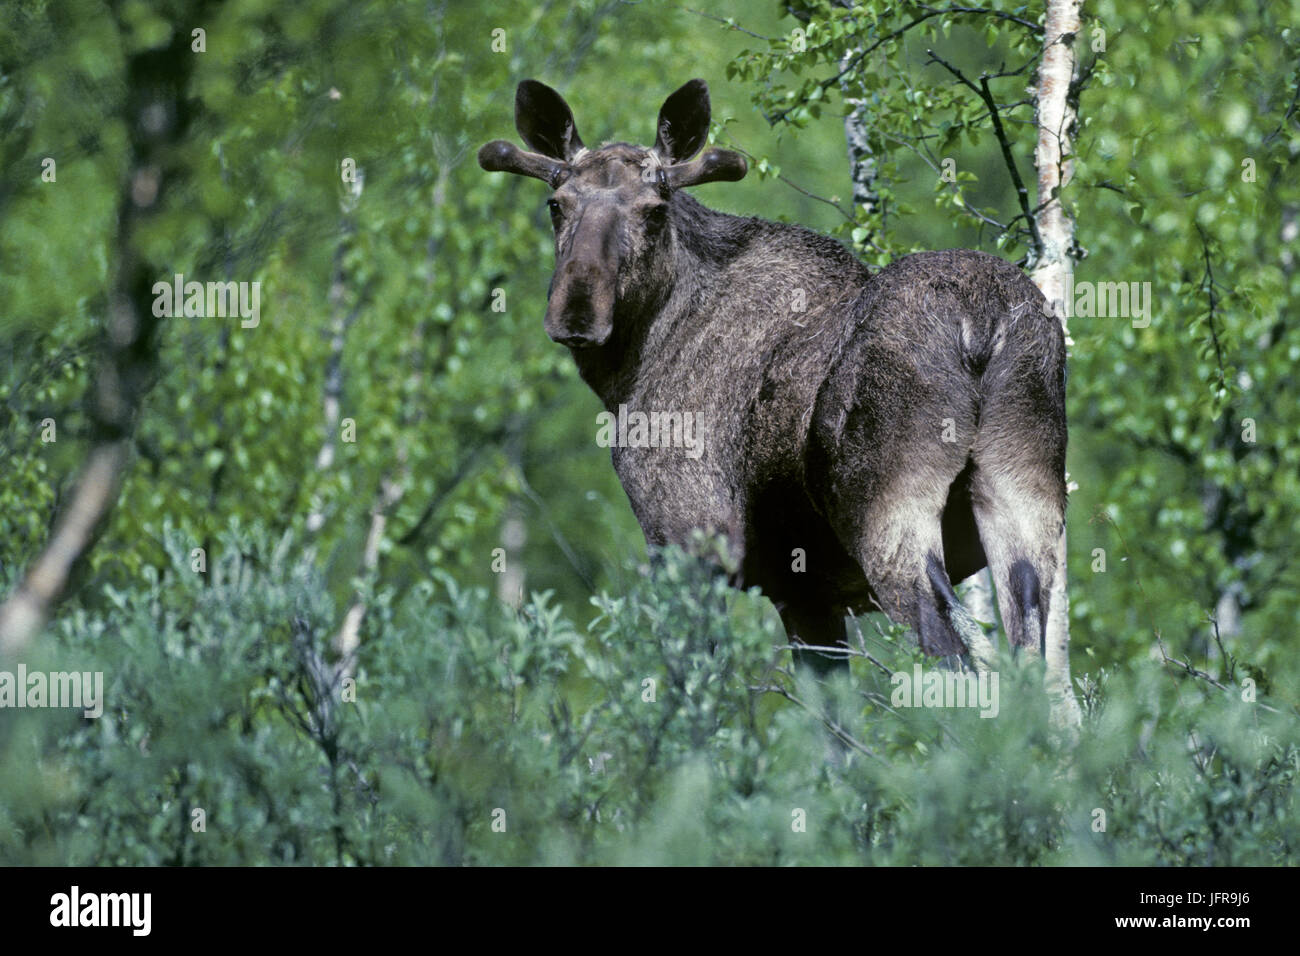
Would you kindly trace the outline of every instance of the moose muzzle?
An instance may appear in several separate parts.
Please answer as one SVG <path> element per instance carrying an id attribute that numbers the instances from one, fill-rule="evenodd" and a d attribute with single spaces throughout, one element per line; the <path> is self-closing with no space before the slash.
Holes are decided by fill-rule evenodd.
<path id="1" fill-rule="evenodd" d="M 552 340 L 573 348 L 588 348 L 604 345 L 612 334 L 619 265 L 618 214 L 615 208 L 592 203 L 586 207 L 574 227 L 569 247 L 561 249 L 552 283 L 544 326 L 546 333 Z"/>

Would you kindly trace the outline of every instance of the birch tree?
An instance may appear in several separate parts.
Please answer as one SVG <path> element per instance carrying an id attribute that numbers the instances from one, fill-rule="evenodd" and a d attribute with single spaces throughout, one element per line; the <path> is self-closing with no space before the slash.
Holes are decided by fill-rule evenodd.
<path id="1" fill-rule="evenodd" d="M 1071 342 L 1068 328 L 1066 298 L 1075 257 L 1074 222 L 1063 201 L 1063 191 L 1069 185 L 1073 172 L 1072 146 L 1076 129 L 1075 58 L 1073 43 L 1079 32 L 1081 0 L 1047 0 L 1042 56 L 1035 90 L 1037 135 L 1035 155 L 1038 200 L 1034 215 L 1037 244 L 1031 252 L 1031 276 L 1049 303 L 1056 304 L 1068 348 Z M 1069 598 L 1067 586 L 1067 534 L 1063 525 L 1057 547 L 1057 571 L 1051 586 L 1046 643 L 1047 688 L 1052 698 L 1054 718 L 1062 725 L 1079 725 L 1081 716 L 1071 683 L 1069 664 Z"/>
<path id="2" fill-rule="evenodd" d="M 134 456 L 133 436 L 142 403 L 157 374 L 158 338 L 164 318 L 154 308 L 153 283 L 165 271 L 158 266 L 156 249 L 146 251 L 142 238 L 165 212 L 189 174 L 175 147 L 184 139 L 192 115 L 187 88 L 195 66 L 190 35 L 176 30 L 162 46 L 144 43 L 129 52 L 125 70 L 128 85 L 118 108 L 129 137 L 129 163 L 119 186 L 116 246 L 119 256 L 105 307 L 99 357 L 85 402 L 91 430 L 85 461 L 47 541 L 0 608 L 0 654 L 14 656 L 22 653 L 43 627 L 116 504 L 122 482 Z M 201 20 L 207 10 L 199 4 L 192 11 Z"/>

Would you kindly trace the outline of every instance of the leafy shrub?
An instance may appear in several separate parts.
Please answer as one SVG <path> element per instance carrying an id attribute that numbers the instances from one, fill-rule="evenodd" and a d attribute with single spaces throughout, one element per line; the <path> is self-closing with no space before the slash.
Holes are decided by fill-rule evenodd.
<path id="1" fill-rule="evenodd" d="M 1296 785 L 1300 738 L 1294 716 L 1149 666 L 1085 680 L 1087 714 L 1078 745 L 1066 749 L 1050 735 L 1036 670 L 1004 662 L 996 719 L 971 710 L 894 707 L 889 672 L 922 661 L 894 629 L 868 627 L 849 671 L 822 684 L 792 670 L 781 627 L 757 595 L 732 592 L 709 564 L 674 548 L 657 556 L 650 569 L 631 570 L 626 594 L 595 596 L 596 618 L 582 630 L 542 593 L 516 612 L 442 574 L 394 600 L 386 593 L 371 595 L 354 688 L 326 663 L 338 615 L 313 561 L 295 554 L 292 541 L 236 528 L 226 533 L 207 573 L 194 573 L 180 537 L 168 538 L 169 563 L 126 592 L 108 589 L 101 610 L 71 610 L 47 634 L 45 656 L 28 668 L 104 671 L 106 708 L 97 721 L 57 710 L 0 710 L 0 859 L 7 863 L 142 864 L 789 864 L 1250 864 L 1294 862 L 1298 836 Z"/>

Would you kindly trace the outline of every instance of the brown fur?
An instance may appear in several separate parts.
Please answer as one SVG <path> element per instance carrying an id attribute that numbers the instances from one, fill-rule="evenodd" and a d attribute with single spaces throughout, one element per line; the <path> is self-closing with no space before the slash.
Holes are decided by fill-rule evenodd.
<path id="1" fill-rule="evenodd" d="M 518 101 L 520 133 L 541 155 L 518 159 L 512 171 L 544 177 L 556 159 L 556 266 L 545 323 L 547 334 L 570 347 L 582 376 L 610 410 L 697 412 L 710 424 L 703 455 L 693 459 L 681 448 L 613 448 L 613 463 L 650 545 L 684 542 L 694 527 L 725 533 L 741 567 L 738 584 L 759 586 L 776 602 L 791 638 L 811 645 L 842 642 L 844 610 L 876 607 L 916 629 L 930 654 L 962 653 L 960 607 L 950 585 L 991 564 L 1004 623 L 1013 645 L 1041 645 L 1065 501 L 1064 347 L 1062 333 L 1035 286 L 1014 265 L 969 249 L 913 254 L 873 275 L 838 242 L 799 227 L 711 211 L 655 174 L 658 166 L 684 163 L 673 142 L 699 150 L 708 121 L 707 89 L 694 80 L 665 103 L 655 151 L 622 143 L 583 149 L 567 107 L 554 91 L 530 81 Z M 572 129 L 539 134 L 538 114 Z M 806 553 L 806 571 L 793 571 L 795 548 Z"/>

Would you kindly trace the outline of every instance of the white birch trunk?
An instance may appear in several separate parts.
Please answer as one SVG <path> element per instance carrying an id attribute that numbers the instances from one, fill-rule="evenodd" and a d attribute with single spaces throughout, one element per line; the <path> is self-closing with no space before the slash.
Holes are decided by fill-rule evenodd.
<path id="1" fill-rule="evenodd" d="M 1032 264 L 1031 277 L 1050 303 L 1059 303 L 1058 312 L 1068 346 L 1073 344 L 1069 335 L 1065 297 L 1073 267 L 1074 223 L 1060 202 L 1059 192 L 1067 186 L 1072 175 L 1071 140 L 1077 118 L 1069 94 L 1076 64 L 1072 41 L 1079 32 L 1082 0 L 1047 0 L 1043 55 L 1038 73 L 1036 94 L 1038 138 L 1035 159 L 1038 176 L 1038 209 L 1035 219 L 1041 245 Z M 1081 724 L 1081 714 L 1070 676 L 1068 650 L 1067 542 L 1064 525 L 1057 546 L 1057 570 L 1052 583 L 1048 614 L 1046 648 L 1046 688 L 1051 699 L 1054 725 L 1068 730 Z"/>
<path id="2" fill-rule="evenodd" d="M 68 586 L 78 561 L 89 551 L 115 506 L 131 460 L 133 429 L 157 361 L 159 317 L 153 314 L 150 298 L 141 294 L 142 272 L 150 268 L 135 247 L 141 224 L 157 214 L 171 174 L 162 172 L 175 164 L 161 158 L 177 143 L 182 126 L 178 118 L 185 110 L 179 93 L 160 99 L 135 97 L 130 89 L 125 102 L 139 101 L 138 112 L 127 117 L 131 163 L 129 182 L 119 204 L 117 243 L 119 261 L 105 324 L 105 339 L 87 401 L 93 425 L 92 443 L 67 505 L 61 510 L 50 539 L 0 608 L 0 657 L 20 655 L 42 630 Z M 186 87 L 192 59 L 186 56 L 176 76 L 176 92 Z M 145 105 L 170 118 L 160 128 L 144 118 Z M 140 55 L 128 62 L 127 76 L 140 61 Z"/>
<path id="3" fill-rule="evenodd" d="M 41 630 L 67 585 L 75 564 L 89 548 L 93 538 L 115 504 L 130 455 L 128 440 L 102 444 L 92 449 L 74 490 L 70 504 L 61 516 L 48 544 L 31 566 L 23 579 L 0 608 L 0 658 L 18 656 Z"/>

